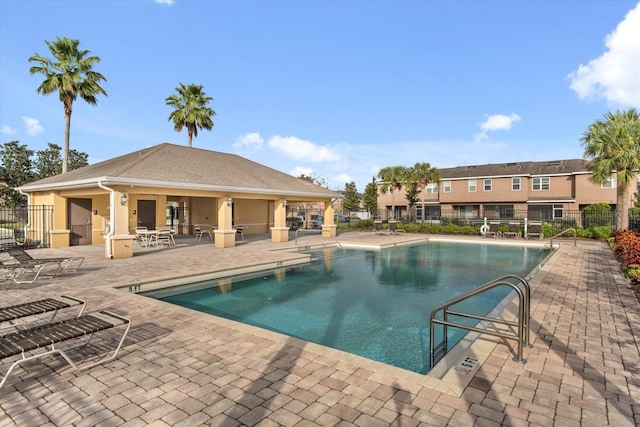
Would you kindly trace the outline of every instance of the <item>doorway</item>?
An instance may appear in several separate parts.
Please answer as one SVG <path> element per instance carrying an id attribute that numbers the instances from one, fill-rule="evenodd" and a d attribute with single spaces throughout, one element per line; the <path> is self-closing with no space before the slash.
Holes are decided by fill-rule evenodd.
<path id="1" fill-rule="evenodd" d="M 146 227 L 150 230 L 156 229 L 156 200 L 138 200 L 137 205 L 137 227 Z"/>
<path id="2" fill-rule="evenodd" d="M 70 231 L 70 246 L 87 245 L 92 244 L 92 199 L 70 198 L 68 201 L 68 227 Z"/>

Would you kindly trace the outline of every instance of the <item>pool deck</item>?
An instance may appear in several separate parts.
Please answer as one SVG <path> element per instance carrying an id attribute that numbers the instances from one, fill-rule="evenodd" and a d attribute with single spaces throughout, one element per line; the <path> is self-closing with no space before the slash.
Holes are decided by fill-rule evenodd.
<path id="1" fill-rule="evenodd" d="M 297 246 L 292 234 L 291 242 L 276 244 L 261 236 L 249 236 L 234 248 L 218 249 L 205 240 L 196 244 L 192 237 L 179 237 L 177 247 L 168 249 L 135 248 L 133 259 L 106 260 L 102 246 L 83 246 L 61 249 L 39 249 L 31 252 L 37 257 L 79 255 L 86 257 L 81 271 L 27 285 L 0 285 L 1 306 L 62 294 L 86 298 L 89 311 L 106 308 L 128 315 L 134 324 L 117 359 L 84 371 L 73 371 L 60 356 L 30 363 L 16 370 L 0 392 L 0 426 L 338 426 L 573 426 L 640 426 L 640 305 L 611 252 L 604 242 L 562 240 L 559 248 L 531 280 L 533 291 L 531 305 L 531 348 L 524 348 L 525 365 L 514 361 L 515 341 L 480 337 L 464 353 L 479 360 L 474 370 L 466 375 L 451 369 L 440 378 L 417 374 L 293 338 L 182 308 L 127 292 L 143 283 L 189 275 L 294 262 L 304 255 L 280 250 Z M 403 235 L 381 235 L 347 231 L 336 238 L 343 246 L 358 244 L 369 246 L 406 244 L 427 238 L 439 239 L 447 236 Z M 310 246 L 336 243 L 315 233 L 299 233 L 297 245 Z M 9 361 L 3 359 L 1 369 L 4 375 Z M 501 239 L 481 239 L 486 242 L 509 242 Z"/>

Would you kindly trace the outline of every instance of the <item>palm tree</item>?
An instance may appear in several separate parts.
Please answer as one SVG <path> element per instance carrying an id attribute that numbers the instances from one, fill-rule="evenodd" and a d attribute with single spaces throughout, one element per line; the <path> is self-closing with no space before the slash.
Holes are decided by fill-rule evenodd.
<path id="1" fill-rule="evenodd" d="M 198 128 L 207 130 L 211 130 L 214 125 L 212 117 L 216 115 L 214 110 L 206 106 L 213 98 L 208 96 L 204 93 L 202 85 L 191 84 L 186 86 L 180 82 L 180 86 L 176 88 L 177 93 L 166 98 L 166 105 L 176 108 L 170 114 L 168 120 L 174 122 L 174 128 L 177 132 L 181 132 L 183 127 L 186 127 L 188 132 L 188 146 L 192 147 L 192 138 L 198 136 Z"/>
<path id="2" fill-rule="evenodd" d="M 392 218 L 395 219 L 395 190 L 401 190 L 407 172 L 407 168 L 403 166 L 389 166 L 379 170 L 378 176 L 382 181 L 381 191 L 386 193 L 390 188 L 392 195 Z"/>
<path id="3" fill-rule="evenodd" d="M 429 183 L 437 183 L 440 179 L 440 172 L 436 167 L 432 167 L 428 162 L 419 162 L 410 168 L 409 177 L 413 182 L 417 182 L 417 186 L 420 191 L 423 210 L 423 220 L 424 218 L 424 190 Z"/>
<path id="4" fill-rule="evenodd" d="M 46 95 L 57 92 L 63 104 L 65 117 L 65 130 L 62 167 L 62 174 L 68 171 L 70 125 L 73 103 L 78 96 L 91 105 L 97 105 L 97 94 L 107 95 L 105 91 L 100 85 L 100 81 L 106 81 L 105 76 L 92 70 L 93 66 L 102 60 L 96 56 L 88 56 L 91 51 L 78 49 L 79 40 L 58 36 L 54 42 L 45 41 L 51 53 L 55 59 L 51 60 L 36 54 L 29 58 L 29 62 L 37 63 L 29 69 L 31 74 L 42 74 L 46 77 L 37 89 L 37 92 Z"/>
<path id="5" fill-rule="evenodd" d="M 616 232 L 628 228 L 628 218 L 630 205 L 630 187 L 635 182 L 640 165 L 640 117 L 637 111 L 631 107 L 628 111 L 604 114 L 605 120 L 599 120 L 591 124 L 581 139 L 584 147 L 584 157 L 591 160 L 587 168 L 592 172 L 589 180 L 601 184 L 611 179 L 615 175 L 617 192 L 616 209 Z"/>

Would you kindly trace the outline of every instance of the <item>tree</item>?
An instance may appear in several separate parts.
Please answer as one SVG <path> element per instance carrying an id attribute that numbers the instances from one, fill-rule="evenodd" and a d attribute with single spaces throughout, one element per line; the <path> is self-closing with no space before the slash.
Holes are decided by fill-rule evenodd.
<path id="1" fill-rule="evenodd" d="M 375 177 L 372 177 L 372 181 L 366 185 L 363 196 L 363 204 L 365 208 L 369 213 L 374 212 L 377 208 L 378 189 L 377 184 Z"/>
<path id="2" fill-rule="evenodd" d="M 34 163 L 35 174 L 37 179 L 40 179 L 56 175 L 61 173 L 63 160 L 60 153 L 61 147 L 56 144 L 48 143 L 48 149 L 42 150 L 36 152 L 36 159 Z M 88 165 L 88 155 L 72 149 L 69 152 L 68 162 L 69 162 L 68 170 L 70 171 Z"/>
<path id="3" fill-rule="evenodd" d="M 358 209 L 360 204 L 360 198 L 357 192 L 357 188 L 355 182 L 351 181 L 353 182 L 346 183 L 345 186 L 344 196 L 342 204 L 343 209 L 347 211 L 353 211 Z"/>
<path id="4" fill-rule="evenodd" d="M 591 160 L 587 168 L 591 173 L 590 180 L 601 184 L 610 180 L 615 176 L 616 184 L 616 231 L 621 231 L 629 227 L 629 207 L 631 186 L 635 183 L 637 173 L 640 168 L 640 117 L 636 109 L 631 108 L 625 112 L 606 113 L 603 120 L 598 120 L 589 126 L 581 139 L 584 149 L 584 157 Z"/>
<path id="5" fill-rule="evenodd" d="M 166 98 L 166 105 L 173 107 L 174 109 L 170 114 L 168 120 L 174 122 L 174 128 L 177 132 L 181 132 L 184 126 L 187 128 L 188 136 L 188 146 L 192 147 L 192 138 L 198 136 L 198 129 L 212 130 L 214 124 L 212 117 L 216 115 L 216 111 L 206 106 L 214 98 L 206 96 L 202 85 L 193 84 L 187 85 L 180 83 L 176 89 L 177 93 Z"/>
<path id="6" fill-rule="evenodd" d="M 2 160 L 2 179 L 5 185 L 0 185 L 0 195 L 2 202 L 5 206 L 18 206 L 26 203 L 26 196 L 19 193 L 15 188 L 33 180 L 35 175 L 32 169 L 32 164 L 30 158 L 33 154 L 33 151 L 28 149 L 26 145 L 19 145 L 19 141 L 12 141 L 2 145 L 0 149 L 0 156 Z"/>
<path id="7" fill-rule="evenodd" d="M 100 86 L 100 81 L 107 81 L 103 75 L 93 70 L 93 66 L 102 60 L 96 56 L 88 56 L 91 52 L 87 50 L 79 50 L 79 40 L 58 36 L 54 42 L 45 41 L 51 53 L 55 59 L 51 60 L 37 54 L 29 58 L 29 62 L 38 64 L 30 67 L 30 74 L 43 74 L 45 79 L 36 90 L 45 96 L 58 91 L 60 100 L 63 104 L 65 119 L 64 147 L 61 172 L 64 173 L 68 170 L 70 127 L 73 104 L 78 96 L 91 105 L 97 105 L 97 94 L 107 95 L 104 89 Z"/>
<path id="8" fill-rule="evenodd" d="M 392 218 L 396 219 L 395 216 L 395 190 L 399 190 L 401 189 L 407 173 L 407 168 L 403 166 L 389 166 L 379 170 L 378 176 L 382 181 L 381 191 L 386 192 L 390 190 L 392 194 Z"/>
<path id="9" fill-rule="evenodd" d="M 412 212 L 414 207 L 418 201 L 421 191 L 417 181 L 409 181 L 405 183 L 405 198 L 407 201 L 410 213 Z"/>
<path id="10" fill-rule="evenodd" d="M 407 179 L 411 184 L 411 186 L 415 185 L 418 194 L 423 195 L 421 200 L 424 208 L 424 190 L 429 183 L 437 183 L 440 179 L 440 174 L 438 169 L 425 162 L 419 162 L 414 164 L 409 170 L 407 174 L 408 178 Z M 414 199 L 412 190 L 412 199 L 409 201 L 409 191 L 407 191 L 407 199 L 411 208 L 417 201 L 417 197 Z"/>

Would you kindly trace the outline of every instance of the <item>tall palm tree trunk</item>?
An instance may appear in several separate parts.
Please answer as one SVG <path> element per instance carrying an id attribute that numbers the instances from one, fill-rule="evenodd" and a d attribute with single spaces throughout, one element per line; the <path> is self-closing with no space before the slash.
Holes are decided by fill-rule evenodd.
<path id="1" fill-rule="evenodd" d="M 629 186 L 622 186 L 618 185 L 616 191 L 617 195 L 616 216 L 616 230 L 620 231 L 628 229 L 629 225 Z"/>
<path id="2" fill-rule="evenodd" d="M 71 112 L 70 108 L 65 110 L 65 121 L 64 142 L 62 164 L 62 170 L 61 168 L 62 173 L 66 173 L 68 169 L 69 147 L 70 149 L 70 130 Z"/>

